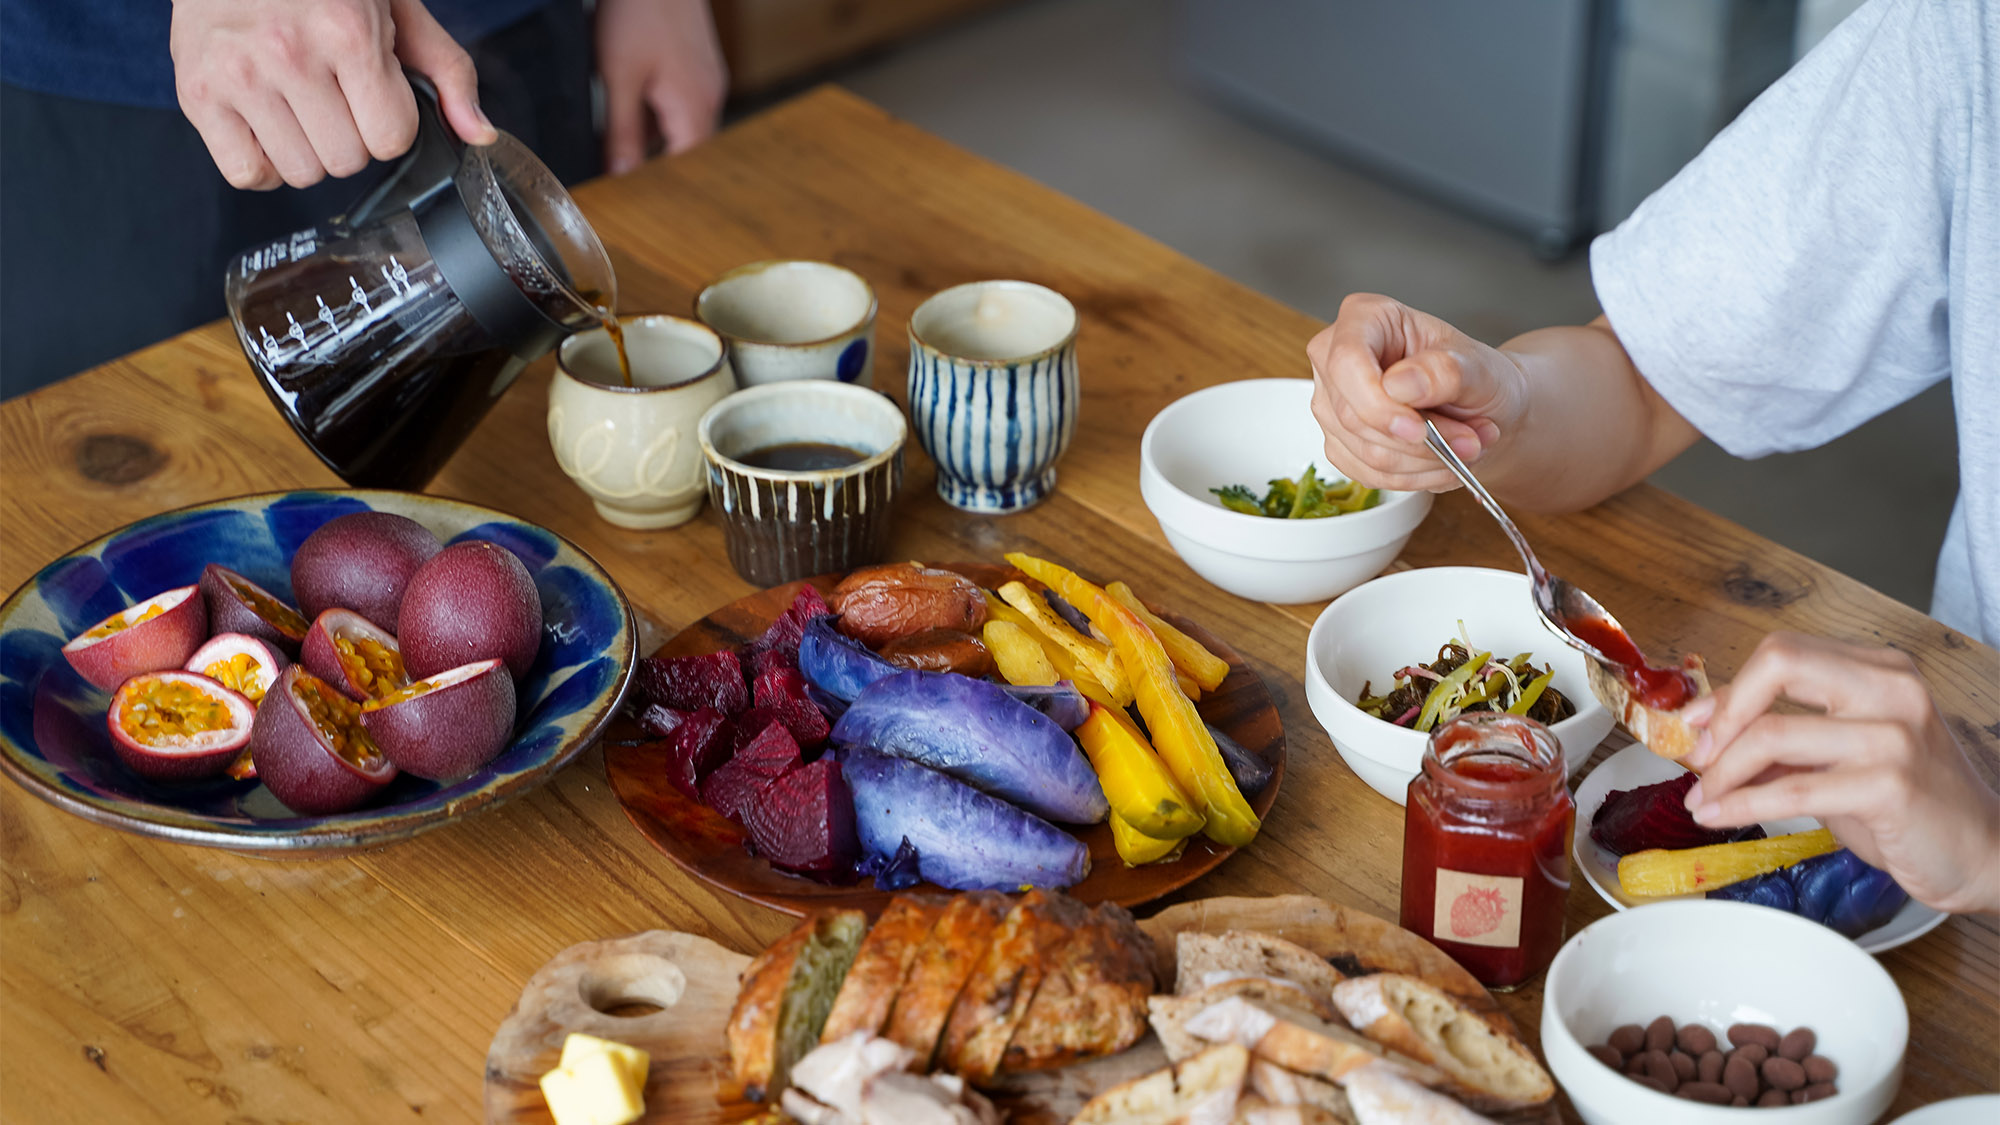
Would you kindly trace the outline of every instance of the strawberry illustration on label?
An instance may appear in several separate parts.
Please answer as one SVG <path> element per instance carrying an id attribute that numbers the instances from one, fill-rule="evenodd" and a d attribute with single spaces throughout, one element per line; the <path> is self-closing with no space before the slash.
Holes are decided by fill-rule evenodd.
<path id="1" fill-rule="evenodd" d="M 1437 868 L 1432 935 L 1437 940 L 1500 948 L 1513 948 L 1519 946 L 1523 888 L 1523 880 L 1518 877 L 1481 874 Z"/>
<path id="2" fill-rule="evenodd" d="M 1450 928 L 1452 937 L 1466 939 L 1491 933 L 1500 925 L 1505 909 L 1505 902 L 1500 892 L 1492 888 L 1468 887 L 1453 900 L 1450 909 Z"/>

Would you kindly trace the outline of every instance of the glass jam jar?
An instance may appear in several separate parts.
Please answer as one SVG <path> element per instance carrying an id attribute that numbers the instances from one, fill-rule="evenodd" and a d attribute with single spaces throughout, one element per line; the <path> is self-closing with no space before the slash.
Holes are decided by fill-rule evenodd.
<path id="1" fill-rule="evenodd" d="M 1406 808 L 1401 899 L 1401 926 L 1432 941 L 1490 988 L 1508 990 L 1539 975 L 1551 963 L 1564 937 L 1564 908 L 1570 881 L 1570 842 L 1575 814 L 1559 744 L 1544 725 L 1522 717 L 1498 713 L 1472 713 L 1443 724 L 1431 733 L 1418 776 L 1409 785 Z"/>

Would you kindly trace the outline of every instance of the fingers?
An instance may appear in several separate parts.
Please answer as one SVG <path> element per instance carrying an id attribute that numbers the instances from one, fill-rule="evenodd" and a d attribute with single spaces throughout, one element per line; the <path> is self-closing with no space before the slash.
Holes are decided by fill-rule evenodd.
<path id="1" fill-rule="evenodd" d="M 419 0 L 391 0 L 391 12 L 395 28 L 397 57 L 427 77 L 437 86 L 445 119 L 457 136 L 468 144 L 489 144 L 498 140 L 498 132 L 479 107 L 476 72 L 471 58 L 430 14 Z"/>
<path id="2" fill-rule="evenodd" d="M 1866 817 L 1885 801 L 1900 800 L 1908 791 L 1902 775 L 1887 767 L 1794 772 L 1763 784 L 1741 788 L 1704 803 L 1693 815 L 1700 824 L 1713 827 L 1732 827 L 1799 816 L 1810 816 L 1825 820 Z"/>
<path id="3" fill-rule="evenodd" d="M 681 153 L 709 138 L 716 130 L 719 105 L 699 96 L 698 92 L 681 88 L 678 84 L 656 81 L 650 90 L 648 101 L 665 137 L 668 154 Z"/>
<path id="4" fill-rule="evenodd" d="M 267 158 L 287 185 L 297 188 L 310 186 L 324 178 L 326 171 L 288 101 L 273 90 L 257 90 L 249 93 L 238 101 L 238 108 Z"/>
<path id="5" fill-rule="evenodd" d="M 1691 811 L 1721 799 L 1739 788 L 1751 786 L 1773 768 L 1794 767 L 1811 769 L 1899 765 L 1909 760 L 1912 740 L 1910 729 L 1894 721 L 1841 719 L 1827 716 L 1767 713 L 1757 718 L 1729 744 L 1728 751 L 1705 770 L 1686 800 Z"/>
<path id="6" fill-rule="evenodd" d="M 236 111 L 223 106 L 191 105 L 184 110 L 201 135 L 213 161 L 228 183 L 241 190 L 268 191 L 276 188 L 285 181 L 269 160 L 250 127 Z"/>
<path id="7" fill-rule="evenodd" d="M 324 174 L 339 177 L 351 176 L 365 168 L 370 158 L 370 150 L 363 140 L 342 88 L 330 73 L 322 80 L 292 86 L 286 92 L 286 103 L 311 150 L 316 168 Z M 294 186 L 305 186 L 292 181 Z"/>
<path id="8" fill-rule="evenodd" d="M 603 73 L 605 96 L 606 127 L 605 132 L 605 161 L 608 172 L 615 175 L 629 172 L 644 161 L 649 137 L 645 101 L 640 87 L 628 77 L 615 75 L 609 69 Z"/>
<path id="9" fill-rule="evenodd" d="M 1322 430 L 1328 459 L 1345 475 L 1372 487 L 1405 490 L 1445 491 L 1458 486 L 1458 481 L 1426 447 L 1418 455 L 1368 439 L 1365 428 L 1354 419 L 1351 404 L 1327 392 L 1323 384 L 1316 386 L 1312 402 L 1313 413 Z"/>
<path id="10" fill-rule="evenodd" d="M 399 69 L 386 64 L 394 55 L 378 54 L 357 56 L 340 62 L 335 74 L 345 97 L 360 139 L 367 153 L 377 160 L 393 160 L 406 152 L 414 142 L 419 127 L 414 93 Z"/>
<path id="11" fill-rule="evenodd" d="M 1704 729 L 1687 761 L 1694 769 L 1707 770 L 1745 729 L 1782 699 L 1822 709 L 1831 715 L 1859 718 L 1886 718 L 1908 723 L 1925 722 L 1931 710 L 1928 690 L 1908 657 L 1891 649 L 1850 644 L 1791 633 L 1774 633 L 1763 640 L 1733 682 L 1713 694 L 1712 702 L 1696 701 L 1687 721 Z"/>

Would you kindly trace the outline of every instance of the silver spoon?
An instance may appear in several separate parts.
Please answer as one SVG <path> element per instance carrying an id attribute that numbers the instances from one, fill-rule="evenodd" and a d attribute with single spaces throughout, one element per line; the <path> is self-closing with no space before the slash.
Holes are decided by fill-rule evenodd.
<path id="1" fill-rule="evenodd" d="M 1550 574 L 1542 565 L 1516 525 L 1451 448 L 1430 418 L 1426 416 L 1427 443 L 1477 500 L 1496 520 L 1520 554 L 1531 582 L 1532 600 L 1543 625 L 1563 641 L 1601 663 L 1615 667 L 1623 666 L 1624 662 L 1610 658 L 1571 631 L 1567 622 L 1595 619 L 1603 621 L 1623 634 L 1623 627 L 1590 595 L 1559 577 Z"/>

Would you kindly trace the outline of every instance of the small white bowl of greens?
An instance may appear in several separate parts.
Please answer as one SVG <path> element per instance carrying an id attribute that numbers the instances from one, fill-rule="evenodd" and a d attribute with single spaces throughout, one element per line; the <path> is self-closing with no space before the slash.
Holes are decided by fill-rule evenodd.
<path id="1" fill-rule="evenodd" d="M 1383 571 L 1396 557 L 1431 508 L 1432 494 L 1372 490 L 1345 479 L 1324 458 L 1324 439 L 1311 412 L 1312 382 L 1305 379 L 1254 379 L 1220 384 L 1185 396 L 1158 413 L 1148 426 L 1141 444 L 1141 493 L 1174 550 L 1203 578 L 1226 591 L 1250 599 L 1287 605 L 1328 599 Z"/>
<path id="2" fill-rule="evenodd" d="M 1472 567 L 1438 567 L 1386 575 L 1352 589 L 1329 605 L 1310 630 L 1304 681 L 1309 705 L 1347 765 L 1374 789 L 1400 804 L 1420 766 L 1431 728 L 1467 709 L 1509 709 L 1517 705 L 1537 719 L 1554 719 L 1552 691 L 1571 703 L 1574 713 L 1546 724 L 1561 744 L 1570 774 L 1581 768 L 1616 721 L 1589 691 L 1584 657 L 1548 632 L 1535 614 L 1526 577 L 1520 573 Z M 1415 671 L 1438 664 L 1442 650 L 1454 644 L 1466 651 L 1444 675 Z M 1396 692 L 1398 675 L 1407 669 L 1410 688 Z"/>

